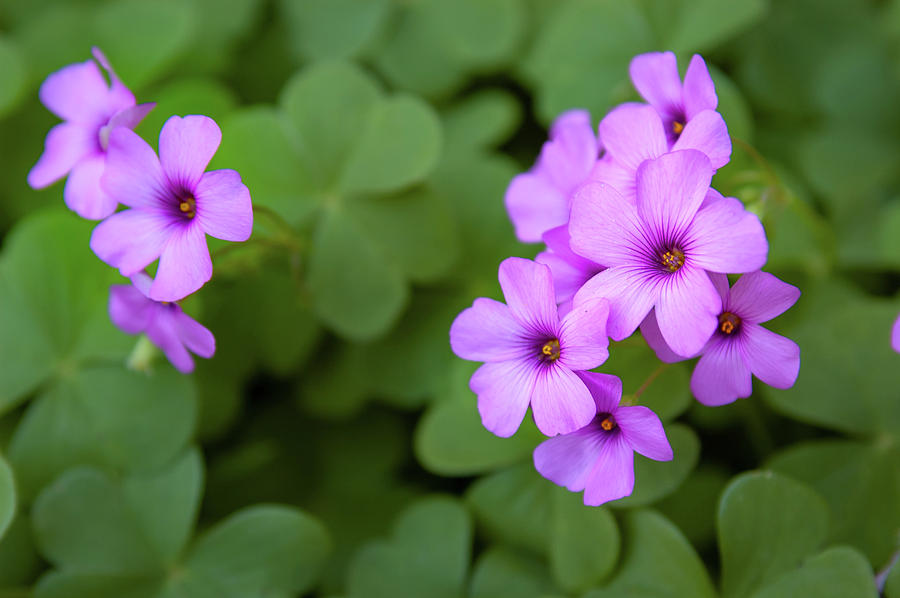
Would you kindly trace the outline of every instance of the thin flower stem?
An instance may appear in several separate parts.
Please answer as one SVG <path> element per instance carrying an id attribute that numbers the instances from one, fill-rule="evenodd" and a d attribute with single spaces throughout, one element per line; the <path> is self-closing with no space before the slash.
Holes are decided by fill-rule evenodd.
<path id="1" fill-rule="evenodd" d="M 269 222 L 272 226 L 285 236 L 292 237 L 297 236 L 294 228 L 277 212 L 266 206 L 257 204 L 253 206 L 254 217 L 260 216 Z"/>
<path id="2" fill-rule="evenodd" d="M 647 389 L 653 381 L 672 364 L 667 363 L 663 363 L 655 369 L 647 378 L 635 392 L 633 396 L 636 401 Z"/>
<path id="3" fill-rule="evenodd" d="M 739 138 L 732 138 L 733 143 L 742 148 L 765 172 L 771 186 L 777 190 L 775 197 L 776 201 L 782 203 L 786 203 L 779 176 L 769 162 L 749 143 Z"/>

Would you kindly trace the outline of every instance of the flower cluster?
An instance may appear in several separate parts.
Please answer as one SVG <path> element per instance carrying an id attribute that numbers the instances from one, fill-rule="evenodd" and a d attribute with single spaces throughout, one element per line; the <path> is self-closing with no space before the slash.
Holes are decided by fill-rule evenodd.
<path id="1" fill-rule="evenodd" d="M 94 47 L 92 60 L 67 66 L 49 75 L 40 88 L 40 99 L 47 108 L 65 121 L 48 132 L 44 152 L 29 174 L 28 183 L 35 188 L 45 187 L 68 175 L 63 197 L 68 207 L 84 218 L 103 221 L 93 231 L 90 247 L 98 257 L 131 279 L 131 285 L 116 285 L 110 289 L 109 314 L 114 324 L 129 334 L 145 333 L 181 372 L 192 372 L 194 365 L 188 350 L 202 357 L 211 357 L 216 347 L 212 333 L 181 311 L 176 302 L 201 288 L 212 276 L 212 264 L 205 235 L 229 241 L 247 241 L 252 231 L 253 213 L 249 191 L 235 170 L 205 171 L 221 141 L 221 130 L 210 117 L 195 115 L 168 118 L 159 135 L 159 155 L 133 130 L 156 104 L 137 104 L 131 91 L 121 82 L 102 53 Z M 144 270 L 158 260 L 154 279 Z M 120 204 L 128 209 L 116 211 Z"/>
<path id="2" fill-rule="evenodd" d="M 451 347 L 463 359 L 485 362 L 469 381 L 485 428 L 502 437 L 515 433 L 530 406 L 538 430 L 550 437 L 534 451 L 534 465 L 542 476 L 573 491 L 584 491 L 584 504 L 597 505 L 631 494 L 634 484 L 633 451 L 657 461 L 674 458 L 660 419 L 649 408 L 623 403 L 621 382 L 614 375 L 592 372 L 608 358 L 609 338 L 622 341 L 638 329 L 662 361 L 671 362 L 699 357 L 690 384 L 696 399 L 707 405 L 722 405 L 751 395 L 751 375 L 776 388 L 792 387 L 799 372 L 799 346 L 759 325 L 786 311 L 799 298 L 799 290 L 760 270 L 767 260 L 768 244 L 761 221 L 736 199 L 724 197 L 710 186 L 715 172 L 729 162 L 732 147 L 727 127 L 717 108 L 715 87 L 702 57 L 694 55 L 682 81 L 673 52 L 643 54 L 632 59 L 630 77 L 646 103 L 625 103 L 602 118 L 595 136 L 588 112 L 576 109 L 558 117 L 533 169 L 512 179 L 504 200 L 520 241 L 543 241 L 545 248 L 533 261 L 510 257 L 499 266 L 499 281 L 507 304 L 480 297 L 457 317 L 450 330 Z M 727 274 L 743 274 L 730 289 Z"/>

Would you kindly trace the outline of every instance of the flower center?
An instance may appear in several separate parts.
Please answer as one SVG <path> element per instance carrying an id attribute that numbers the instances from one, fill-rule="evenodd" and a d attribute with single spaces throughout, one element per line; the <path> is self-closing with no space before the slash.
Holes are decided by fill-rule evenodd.
<path id="1" fill-rule="evenodd" d="M 684 123 L 680 122 L 676 120 L 677 121 L 673 121 L 672 126 L 673 133 L 677 136 L 678 135 L 680 135 L 684 128 Z"/>
<path id="2" fill-rule="evenodd" d="M 671 248 L 663 253 L 660 257 L 661 264 L 670 272 L 675 272 L 681 268 L 684 264 L 685 258 L 684 252 L 677 248 Z"/>
<path id="3" fill-rule="evenodd" d="M 179 200 L 179 210 L 186 218 L 191 219 L 196 215 L 196 203 L 194 197 L 188 193 Z"/>
<path id="4" fill-rule="evenodd" d="M 719 315 L 719 331 L 727 335 L 733 334 L 740 327 L 741 320 L 737 315 L 731 312 L 724 312 Z"/>
<path id="5" fill-rule="evenodd" d="M 598 415 L 598 419 L 600 419 L 600 426 L 603 430 L 607 431 L 611 431 L 616 428 L 617 425 L 615 419 L 612 414 L 605 413 Z"/>
<path id="6" fill-rule="evenodd" d="M 559 340 L 554 338 L 546 341 L 541 348 L 540 356 L 542 361 L 556 362 L 560 355 L 560 347 Z"/>

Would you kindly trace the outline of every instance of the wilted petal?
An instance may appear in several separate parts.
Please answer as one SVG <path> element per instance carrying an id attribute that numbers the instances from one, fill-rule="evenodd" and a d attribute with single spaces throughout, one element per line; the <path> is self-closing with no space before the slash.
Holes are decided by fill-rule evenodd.
<path id="1" fill-rule="evenodd" d="M 74 123 L 62 123 L 53 127 L 46 137 L 44 152 L 29 173 L 27 180 L 30 187 L 38 189 L 46 187 L 63 177 L 81 160 L 99 151 L 100 147 L 96 137 L 96 130 L 93 126 Z"/>
<path id="2" fill-rule="evenodd" d="M 673 459 L 673 452 L 659 418 L 653 411 L 644 406 L 619 407 L 614 414 L 615 420 L 626 440 L 633 450 L 651 459 L 659 461 L 667 461 Z"/>
<path id="3" fill-rule="evenodd" d="M 503 361 L 527 357 L 527 338 L 522 326 L 514 320 L 506 304 L 487 298 L 477 298 L 471 307 L 464 310 L 455 318 L 450 330 L 450 342 L 453 352 L 461 358 L 476 361 Z"/>
<path id="4" fill-rule="evenodd" d="M 669 150 L 662 121 L 653 107 L 640 104 L 623 104 L 609 112 L 599 125 L 600 142 L 612 158 L 634 171 L 647 159 L 657 158 Z"/>
<path id="5" fill-rule="evenodd" d="M 617 408 L 622 396 L 622 384 L 621 379 L 616 376 L 597 372 L 584 371 L 576 372 L 579 378 L 584 382 L 594 401 L 596 408 L 596 413 L 613 413 Z"/>
<path id="6" fill-rule="evenodd" d="M 672 152 L 643 163 L 637 172 L 636 181 L 637 210 L 641 218 L 650 228 L 655 239 L 667 240 L 677 238 L 687 229 L 707 194 L 713 173 L 709 160 L 705 154 L 691 150 Z"/>
<path id="7" fill-rule="evenodd" d="M 545 478 L 572 491 L 579 492 L 584 490 L 587 478 L 600 456 L 604 438 L 602 430 L 595 426 L 589 425 L 580 430 L 567 434 L 557 436 L 544 441 L 534 450 L 533 459 L 536 470 Z"/>
<path id="8" fill-rule="evenodd" d="M 171 222 L 166 214 L 158 211 L 133 209 L 122 211 L 112 215 L 95 227 L 90 240 L 90 248 L 104 262 L 119 269 L 123 275 L 129 276 L 143 269 L 158 258 L 167 242 L 170 234 Z"/>
<path id="9" fill-rule="evenodd" d="M 160 256 L 158 269 L 149 296 L 156 301 L 177 301 L 196 291 L 212 277 L 212 265 L 203 229 L 196 225 L 183 225 L 172 231 Z"/>
<path id="10" fill-rule="evenodd" d="M 175 312 L 173 317 L 175 329 L 182 343 L 192 352 L 201 357 L 208 358 L 212 357 L 215 351 L 215 338 L 211 332 L 179 309 Z"/>
<path id="11" fill-rule="evenodd" d="M 470 389 L 478 396 L 478 408 L 484 427 L 499 437 L 508 437 L 513 435 L 521 424 L 529 405 L 537 377 L 536 365 L 528 360 L 511 360 L 502 362 L 493 362 L 482 365 L 473 375 L 470 380 Z"/>
<path id="12" fill-rule="evenodd" d="M 654 308 L 642 322 L 640 326 L 641 333 L 645 340 L 661 361 L 668 363 L 674 363 L 688 358 L 677 354 L 668 346 L 659 328 Z"/>
<path id="13" fill-rule="evenodd" d="M 132 334 L 136 334 L 146 330 L 157 304 L 143 295 L 138 289 L 131 285 L 115 285 L 110 288 L 110 294 L 108 308 L 110 318 L 114 325 L 125 332 Z"/>
<path id="14" fill-rule="evenodd" d="M 729 309 L 738 315 L 741 319 L 749 322 L 760 323 L 770 320 L 786 311 L 799 299 L 801 293 L 798 288 L 782 281 L 773 275 L 762 271 L 756 271 L 741 276 L 730 290 Z"/>
<path id="15" fill-rule="evenodd" d="M 506 190 L 505 204 L 519 240 L 525 242 L 536 242 L 541 240 L 541 235 L 547 230 L 567 223 L 569 215 L 569 199 L 545 177 L 530 172 L 515 176 Z"/>
<path id="16" fill-rule="evenodd" d="M 80 216 L 87 219 L 96 220 L 104 219 L 115 212 L 118 202 L 107 194 L 101 187 L 100 181 L 106 165 L 106 155 L 101 153 L 96 153 L 80 161 L 73 169 L 67 180 L 64 192 L 64 198 L 66 205 Z"/>
<path id="17" fill-rule="evenodd" d="M 610 303 L 607 333 L 613 340 L 622 340 L 632 334 L 656 302 L 659 295 L 658 285 L 655 279 L 648 278 L 645 271 L 641 268 L 621 267 L 617 266 L 603 271 L 588 281 L 576 295 L 573 302 L 576 307 L 582 302 L 595 298 L 606 298 Z"/>
<path id="18" fill-rule="evenodd" d="M 547 367 L 542 367 L 538 372 L 531 401 L 532 410 L 537 427 L 544 435 L 551 436 L 570 433 L 589 424 L 596 414 L 594 402 L 586 386 L 577 375 L 564 366 L 558 364 Z"/>
<path id="19" fill-rule="evenodd" d="M 798 376 L 800 364 L 800 348 L 795 342 L 758 325 L 750 322 L 742 322 L 741 347 L 749 369 L 755 376 L 765 383 L 776 388 L 784 389 L 792 387 Z"/>
<path id="20" fill-rule="evenodd" d="M 588 370 L 596 367 L 605 362 L 609 355 L 608 350 L 608 338 L 606 332 L 606 326 L 609 310 L 609 302 L 604 298 L 598 298 L 583 302 L 573 308 L 563 319 L 561 324 L 560 341 L 561 351 L 559 361 L 561 365 L 573 370 Z"/>
<path id="21" fill-rule="evenodd" d="M 512 257 L 506 259 L 500 264 L 498 277 L 501 288 L 512 315 L 519 323 L 535 332 L 553 334 L 557 331 L 559 324 L 558 308 L 556 304 L 551 271 L 547 266 L 522 258 Z"/>
<path id="22" fill-rule="evenodd" d="M 627 496 L 632 493 L 634 485 L 634 453 L 630 446 L 625 440 L 622 434 L 608 436 L 602 447 L 601 452 L 595 465 L 588 477 L 584 497 L 584 505 L 598 506 L 606 502 Z"/>
<path id="23" fill-rule="evenodd" d="M 196 216 L 205 232 L 213 237 L 230 241 L 246 241 L 252 233 L 253 221 L 253 213 L 249 189 L 242 183 L 240 175 L 235 170 L 217 170 L 203 174 L 195 189 L 196 209 Z"/>
<path id="24" fill-rule="evenodd" d="M 738 398 L 745 398 L 751 395 L 752 387 L 751 371 L 744 361 L 739 338 L 714 338 L 709 344 L 695 367 L 691 380 L 691 389 L 697 400 L 708 406 L 717 406 L 733 402 Z"/>
<path id="25" fill-rule="evenodd" d="M 677 354 L 687 357 L 697 354 L 703 347 L 715 330 L 718 323 L 718 315 L 722 309 L 721 299 L 705 271 L 695 268 L 686 266 L 667 278 L 666 282 L 660 287 L 659 299 L 656 304 L 656 315 L 660 330 L 668 346 Z"/>
<path id="26" fill-rule="evenodd" d="M 690 256 L 691 264 L 710 271 L 724 273 L 749 272 L 761 268 L 767 259 L 768 245 L 764 229 L 757 216 L 746 210 L 739 200 L 732 198 L 724 198 L 706 205 L 698 212 L 692 223 L 688 232 L 685 250 Z"/>
<path id="27" fill-rule="evenodd" d="M 630 63 L 629 72 L 633 84 L 642 97 L 648 101 L 658 112 L 670 118 L 675 118 L 683 111 L 682 98 L 682 87 L 675 55 L 671 52 L 653 52 L 635 56 Z"/>
<path id="28" fill-rule="evenodd" d="M 695 54 L 692 58 L 685 74 L 682 94 L 686 116 L 689 121 L 699 113 L 705 110 L 716 110 L 718 101 L 713 82 L 702 56 Z"/>
<path id="29" fill-rule="evenodd" d="M 213 119 L 200 115 L 189 115 L 184 117 L 172 116 L 165 123 L 160 134 L 159 143 L 159 160 L 163 171 L 172 185 L 179 185 L 188 191 L 194 189 L 221 143 L 221 131 Z"/>
<path id="30" fill-rule="evenodd" d="M 732 145 L 725 122 L 719 113 L 711 110 L 706 110 L 694 116 L 685 126 L 673 147 L 672 151 L 693 149 L 702 152 L 708 157 L 714 169 L 719 169 L 729 162 L 732 150 Z"/>
<path id="31" fill-rule="evenodd" d="M 110 133 L 106 167 L 101 180 L 101 187 L 116 201 L 130 207 L 143 207 L 164 208 L 171 196 L 157 157 L 152 148 L 139 136 L 128 128 L 118 127 Z"/>

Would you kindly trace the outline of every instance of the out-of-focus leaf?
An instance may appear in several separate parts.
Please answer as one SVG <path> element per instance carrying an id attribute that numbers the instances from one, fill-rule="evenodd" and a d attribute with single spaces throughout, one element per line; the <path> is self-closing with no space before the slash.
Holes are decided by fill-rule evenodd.
<path id="1" fill-rule="evenodd" d="M 690 404 L 689 377 L 684 363 L 666 364 L 659 361 L 655 354 L 639 336 L 636 335 L 630 339 L 617 343 L 610 343 L 610 357 L 602 367 L 603 372 L 614 374 L 622 379 L 623 387 L 623 399 L 641 391 L 635 402 L 652 409 L 664 421 L 672 420 L 684 412 Z"/>
<path id="2" fill-rule="evenodd" d="M 17 502 L 16 494 L 16 490 L 13 472 L 6 460 L 0 457 L 0 541 L 3 538 L 10 526 L 15 515 Z"/>
<path id="3" fill-rule="evenodd" d="M 82 369 L 56 382 L 36 401 L 30 405 L 11 442 L 9 458 L 17 472 L 19 487 L 24 500 L 29 501 L 38 490 L 66 469 L 79 464 L 88 464 L 120 470 L 149 469 L 160 467 L 169 461 L 184 448 L 193 430 L 196 406 L 191 380 L 167 367 L 149 375 L 128 371 L 123 368 L 107 366 Z"/>
<path id="4" fill-rule="evenodd" d="M 685 480 L 696 465 L 699 458 L 700 444 L 696 434 L 688 427 L 678 423 L 667 426 L 666 433 L 675 457 L 672 461 L 655 461 L 635 453 L 634 459 L 635 475 L 635 487 L 631 495 L 609 503 L 611 507 L 625 508 L 650 505 L 675 491 Z"/>
<path id="5" fill-rule="evenodd" d="M 678 54 L 686 54 L 711 50 L 751 26 L 763 16 L 767 7 L 767 0 L 728 0 L 724 1 L 710 0 L 693 1 L 689 0 L 680 0 L 673 2 L 662 0 L 644 0 L 646 14 L 653 24 L 660 41 L 660 47 L 673 50 Z"/>
<path id="6" fill-rule="evenodd" d="M 222 71 L 233 67 L 234 53 L 238 44 L 254 26 L 259 25 L 265 4 L 262 0 L 189 0 L 193 5 L 194 14 L 199 15 L 203 25 L 194 28 L 191 38 L 192 44 L 189 48 L 190 62 L 189 68 L 205 71 Z"/>
<path id="7" fill-rule="evenodd" d="M 281 0 L 279 5 L 290 33 L 291 48 L 297 60 L 319 60 L 333 58 L 348 58 L 359 54 L 379 34 L 391 12 L 390 0 L 308 0 L 300 3 L 295 0 Z"/>
<path id="8" fill-rule="evenodd" d="M 42 565 L 41 560 L 36 551 L 32 528 L 30 519 L 20 511 L 14 517 L 0 542 L 0 587 L 6 588 L 31 585 Z"/>
<path id="9" fill-rule="evenodd" d="M 473 148 L 488 148 L 503 142 L 512 134 L 522 118 L 521 107 L 515 98 L 507 92 L 496 89 L 487 89 L 468 96 L 451 106 L 443 116 L 447 152 L 470 153 Z"/>
<path id="10" fill-rule="evenodd" d="M 183 116 L 193 114 L 201 114 L 211 118 L 221 125 L 228 114 L 233 110 L 237 103 L 237 99 L 233 91 L 213 79 L 205 78 L 178 79 L 166 85 L 151 95 L 156 107 L 146 116 L 137 129 L 153 147 L 157 146 L 158 137 L 164 123 L 174 115 Z M 139 102 L 144 100 L 139 98 Z"/>
<path id="11" fill-rule="evenodd" d="M 583 591 L 598 584 L 612 572 L 618 558 L 620 542 L 618 527 L 614 518 L 606 508 L 585 506 L 580 493 L 574 493 L 562 488 L 557 488 L 553 497 L 551 538 L 549 552 L 551 571 L 558 586 L 571 592 Z"/>
<path id="12" fill-rule="evenodd" d="M 726 485 L 729 477 L 725 468 L 701 464 L 675 492 L 656 504 L 657 508 L 682 531 L 689 541 L 700 550 L 715 543 L 715 526 L 716 508 L 720 494 Z"/>
<path id="13" fill-rule="evenodd" d="M 0 117 L 17 105 L 18 101 L 21 97 L 25 82 L 25 68 L 22 54 L 17 45 L 13 40 L 5 36 L 0 36 Z"/>
<path id="14" fill-rule="evenodd" d="M 428 596 L 438 598 L 455 598 L 462 594 L 471 556 L 472 528 L 469 514 L 459 502 L 445 497 L 434 497 L 421 500 L 407 508 L 396 522 L 392 537 L 387 540 L 377 540 L 363 547 L 351 563 L 347 581 L 347 598 L 394 598 L 398 596 Z"/>
<path id="15" fill-rule="evenodd" d="M 555 588 L 545 563 L 531 555 L 500 546 L 490 548 L 481 555 L 474 565 L 470 594 L 471 598 L 542 598 L 553 592 Z"/>
<path id="16" fill-rule="evenodd" d="M 674 525 L 656 512 L 647 510 L 637 510 L 626 513 L 624 527 L 624 553 L 622 563 L 615 578 L 604 589 L 588 592 L 583 598 L 612 598 L 624 596 L 639 598 L 679 598 L 689 596 L 693 598 L 714 598 L 716 594 L 706 569 L 691 545 Z"/>
<path id="17" fill-rule="evenodd" d="M 739 598 L 749 596 L 781 575 L 799 566 L 804 559 L 814 553 L 826 539 L 829 523 L 828 507 L 822 498 L 808 487 L 787 477 L 769 472 L 742 474 L 734 479 L 725 490 L 720 501 L 717 523 L 722 566 L 722 594 L 728 598 Z"/>
<path id="18" fill-rule="evenodd" d="M 900 470 L 896 467 L 900 459 L 900 452 L 895 443 L 883 442 L 864 444 L 847 441 L 824 441 L 796 445 L 775 456 L 768 464 L 771 469 L 809 484 L 825 498 L 832 514 L 831 539 L 837 543 L 847 543 L 862 551 L 877 568 L 887 563 L 896 547 L 896 539 L 900 529 L 900 511 L 896 508 L 900 501 Z"/>
<path id="19" fill-rule="evenodd" d="M 878 592 L 873 581 L 872 569 L 863 556 L 854 549 L 847 547 L 834 547 L 806 560 L 798 570 L 784 574 L 775 581 L 753 594 L 753 598 L 793 598 L 797 596 L 815 596 L 819 598 L 844 598 L 848 597 L 869 598 L 878 598 Z"/>

